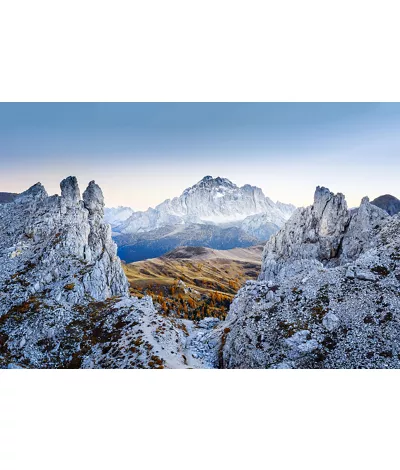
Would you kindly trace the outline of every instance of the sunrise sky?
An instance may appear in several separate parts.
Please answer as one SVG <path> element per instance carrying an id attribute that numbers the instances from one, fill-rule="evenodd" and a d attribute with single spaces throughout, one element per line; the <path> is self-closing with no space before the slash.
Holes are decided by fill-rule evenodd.
<path id="1" fill-rule="evenodd" d="M 206 175 L 226 177 L 238 185 L 249 184 L 259 186 L 270 198 L 299 205 L 311 204 L 315 186 L 324 185 L 336 192 L 344 192 L 350 206 L 358 205 L 362 197 L 368 195 L 371 199 L 386 192 L 400 197 L 399 181 L 400 169 L 400 104 L 391 103 L 93 103 L 1 103 L 0 108 L 0 191 L 21 192 L 38 181 L 42 182 L 50 194 L 59 193 L 59 181 L 69 175 L 77 175 L 82 190 L 92 178 L 103 188 L 107 206 L 128 205 L 137 210 L 144 210 L 180 193 Z"/>

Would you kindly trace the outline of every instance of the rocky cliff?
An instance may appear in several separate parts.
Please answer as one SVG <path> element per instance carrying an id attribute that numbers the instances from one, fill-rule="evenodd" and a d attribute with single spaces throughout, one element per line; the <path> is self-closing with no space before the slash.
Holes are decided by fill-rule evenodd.
<path id="1" fill-rule="evenodd" d="M 150 298 L 137 299 L 129 296 L 128 283 L 116 253 L 116 246 L 111 238 L 111 227 L 103 221 L 104 201 L 102 191 L 94 181 L 90 182 L 81 199 L 77 178 L 69 177 L 61 182 L 61 196 L 48 196 L 43 186 L 38 182 L 10 203 L 0 205 L 0 367 L 176 367 L 185 366 L 180 352 L 184 344 L 182 331 L 158 315 Z"/>
<path id="2" fill-rule="evenodd" d="M 304 209 L 298 209 L 282 230 L 267 243 L 264 250 L 262 272 L 258 281 L 247 282 L 233 301 L 226 322 L 215 330 L 203 336 L 197 345 L 201 353 L 217 366 L 230 368 L 399 368 L 400 364 L 400 222 L 399 216 L 389 217 L 387 213 L 372 204 L 365 197 L 357 210 L 348 211 L 343 194 L 334 194 L 324 188 L 317 188 L 313 205 Z"/>

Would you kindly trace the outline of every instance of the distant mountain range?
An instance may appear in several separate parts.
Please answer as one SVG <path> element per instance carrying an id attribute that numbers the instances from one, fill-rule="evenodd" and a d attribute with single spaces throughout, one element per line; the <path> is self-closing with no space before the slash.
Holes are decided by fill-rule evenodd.
<path id="1" fill-rule="evenodd" d="M 379 197 L 372 201 L 371 203 L 376 206 L 384 210 L 390 214 L 388 215 L 394 215 L 400 212 L 400 200 L 393 196 L 388 194 Z"/>
<path id="2" fill-rule="evenodd" d="M 204 246 L 216 249 L 229 249 L 237 247 L 247 247 L 267 240 L 282 227 L 296 208 L 292 205 L 279 202 L 275 203 L 263 193 L 260 188 L 249 185 L 239 187 L 226 178 L 207 176 L 193 186 L 185 190 L 180 196 L 165 201 L 154 208 L 136 212 L 125 207 L 107 209 L 105 219 L 112 225 L 114 238 L 119 247 L 118 254 L 126 263 L 159 256 L 179 246 Z"/>
<path id="3" fill-rule="evenodd" d="M 117 226 L 129 218 L 135 211 L 129 207 L 119 206 L 115 208 L 105 208 L 104 213 L 104 218 L 106 222 L 113 226 Z"/>

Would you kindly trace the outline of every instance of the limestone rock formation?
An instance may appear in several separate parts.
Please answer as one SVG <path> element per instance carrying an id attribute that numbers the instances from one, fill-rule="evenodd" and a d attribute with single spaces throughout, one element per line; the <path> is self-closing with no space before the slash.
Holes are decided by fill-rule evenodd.
<path id="1" fill-rule="evenodd" d="M 69 177 L 61 182 L 61 196 L 48 196 L 43 186 L 37 183 L 8 204 L 0 204 L 0 367 L 185 367 L 181 352 L 185 342 L 181 328 L 175 328 L 170 321 L 158 316 L 150 298 L 138 299 L 129 296 L 128 283 L 116 253 L 116 244 L 112 241 L 110 226 L 103 221 L 104 199 L 101 189 L 93 180 L 84 192 L 82 201 L 76 177 Z"/>
<path id="2" fill-rule="evenodd" d="M 249 185 L 239 187 L 226 178 L 206 176 L 200 181 L 186 190 L 178 197 L 164 201 L 153 209 L 151 207 L 148 211 L 135 213 L 118 227 L 118 232 L 131 234 L 142 231 L 149 231 L 167 225 L 185 223 L 212 224 L 239 224 L 247 217 L 259 214 L 268 214 L 268 222 L 276 226 L 281 227 L 294 211 L 294 205 L 279 203 L 275 204 L 272 200 L 265 196 L 260 188 Z"/>
<path id="3" fill-rule="evenodd" d="M 284 229 L 279 232 L 268 241 L 264 250 L 263 263 L 260 280 L 270 281 L 281 280 L 308 269 L 312 269 L 324 266 L 333 267 L 355 259 L 367 247 L 373 231 L 378 229 L 387 218 L 387 214 L 380 209 L 368 203 L 368 198 L 364 198 L 359 208 L 352 212 L 348 210 L 344 196 L 340 193 L 335 195 L 325 188 L 317 187 L 314 197 L 314 204 L 306 208 L 301 208 L 296 211 L 286 224 Z"/>
<path id="4" fill-rule="evenodd" d="M 80 192 L 78 184 L 76 177 L 69 176 L 60 183 L 61 191 L 61 195 L 65 202 L 78 203 L 80 199 Z"/>
<path id="5" fill-rule="evenodd" d="M 199 354 L 216 366 L 231 368 L 400 368 L 400 216 L 390 216 L 364 198 L 358 210 L 348 211 L 343 194 L 335 195 L 325 188 L 317 188 L 313 205 L 305 209 L 298 209 L 281 231 L 265 245 L 262 273 L 258 281 L 250 281 L 239 291 L 232 304 L 226 321 L 211 332 L 205 333 L 196 344 Z"/>

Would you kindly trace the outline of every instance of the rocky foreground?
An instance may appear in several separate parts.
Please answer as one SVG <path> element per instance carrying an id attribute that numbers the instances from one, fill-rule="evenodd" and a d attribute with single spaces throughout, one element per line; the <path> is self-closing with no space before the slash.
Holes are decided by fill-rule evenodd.
<path id="1" fill-rule="evenodd" d="M 0 206 L 0 367 L 67 368 L 117 367 L 154 368 L 191 366 L 190 358 L 184 358 L 185 326 L 158 314 L 150 298 L 138 299 L 129 295 L 127 281 L 116 253 L 116 246 L 112 240 L 110 226 L 103 221 L 104 200 L 101 189 L 92 181 L 81 197 L 76 178 L 70 177 L 61 182 L 61 196 L 48 196 L 42 185 L 38 183 L 9 203 Z"/>
<path id="2" fill-rule="evenodd" d="M 369 203 L 365 197 L 357 210 L 348 211 L 344 195 L 335 195 L 325 188 L 317 188 L 313 205 L 304 209 L 298 209 L 282 230 L 267 243 L 264 250 L 262 271 L 258 282 L 249 282 L 241 289 L 233 302 L 226 322 L 206 337 L 219 354 L 214 354 L 215 363 L 224 368 L 398 368 L 400 364 L 400 219 L 398 215 L 390 217 L 388 213 Z"/>

